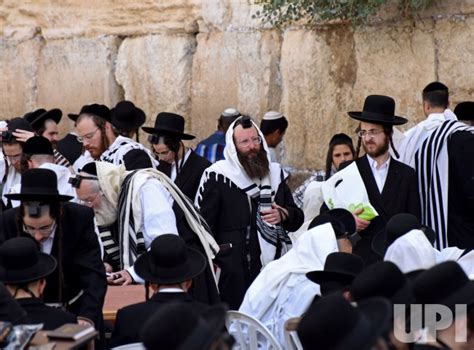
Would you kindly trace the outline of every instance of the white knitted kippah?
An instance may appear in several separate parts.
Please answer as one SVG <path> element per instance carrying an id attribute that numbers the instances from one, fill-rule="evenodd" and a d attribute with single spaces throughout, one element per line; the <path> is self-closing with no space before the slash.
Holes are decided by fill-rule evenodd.
<path id="1" fill-rule="evenodd" d="M 263 120 L 276 120 L 281 118 L 284 117 L 282 113 L 275 111 L 269 111 L 263 116 Z"/>
<path id="2" fill-rule="evenodd" d="M 232 117 L 239 116 L 240 114 L 238 110 L 234 108 L 226 108 L 222 114 L 223 117 Z"/>

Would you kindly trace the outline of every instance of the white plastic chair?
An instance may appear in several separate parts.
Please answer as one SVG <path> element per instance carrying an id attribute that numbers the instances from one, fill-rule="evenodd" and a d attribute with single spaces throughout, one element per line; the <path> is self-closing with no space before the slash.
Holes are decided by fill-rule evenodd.
<path id="1" fill-rule="evenodd" d="M 133 343 L 127 344 L 112 348 L 112 350 L 145 350 L 145 348 L 141 342 L 137 342 L 139 343 Z"/>
<path id="2" fill-rule="evenodd" d="M 235 338 L 236 342 L 232 349 L 249 350 L 267 349 L 282 350 L 281 346 L 275 338 L 265 326 L 261 322 L 246 314 L 236 311 L 227 311 L 226 326 L 230 334 Z"/>
<path id="3" fill-rule="evenodd" d="M 301 319 L 301 317 L 295 317 L 287 320 L 284 324 L 284 333 L 287 350 L 303 350 L 303 347 L 300 340 L 299 339 L 297 333 L 297 328 L 299 323 Z"/>

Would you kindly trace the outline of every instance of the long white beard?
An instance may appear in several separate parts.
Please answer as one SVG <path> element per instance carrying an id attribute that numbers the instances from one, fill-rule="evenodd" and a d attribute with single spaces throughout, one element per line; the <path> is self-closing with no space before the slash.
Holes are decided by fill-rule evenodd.
<path id="1" fill-rule="evenodd" d="M 97 226 L 107 226 L 113 224 L 117 219 L 117 206 L 112 204 L 105 196 L 101 198 L 101 202 L 99 206 L 94 209 L 95 215 L 97 222 Z"/>

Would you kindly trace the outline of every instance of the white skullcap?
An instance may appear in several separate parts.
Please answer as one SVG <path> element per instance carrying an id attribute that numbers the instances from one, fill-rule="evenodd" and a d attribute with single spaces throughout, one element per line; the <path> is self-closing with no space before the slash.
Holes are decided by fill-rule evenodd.
<path id="1" fill-rule="evenodd" d="M 239 111 L 237 109 L 233 108 L 226 108 L 222 114 L 223 117 L 236 117 L 240 115 Z"/>
<path id="2" fill-rule="evenodd" d="M 276 120 L 284 117 L 285 116 L 281 113 L 276 111 L 269 111 L 263 116 L 263 120 Z"/>

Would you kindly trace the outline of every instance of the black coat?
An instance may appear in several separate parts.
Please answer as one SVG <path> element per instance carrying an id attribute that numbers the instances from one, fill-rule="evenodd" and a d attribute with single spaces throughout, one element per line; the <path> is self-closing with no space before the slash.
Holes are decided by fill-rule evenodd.
<path id="1" fill-rule="evenodd" d="M 12 323 L 13 325 L 24 324 L 26 321 L 26 314 L 25 310 L 23 310 L 4 285 L 4 284 L 0 282 L 0 321 L 4 321 Z"/>
<path id="2" fill-rule="evenodd" d="M 389 167 L 386 180 L 381 194 L 379 191 L 366 155 L 356 160 L 356 163 L 366 188 L 370 202 L 380 215 L 371 221 L 367 229 L 359 233 L 362 238 L 354 248 L 354 253 L 362 257 L 366 265 L 375 262 L 381 258 L 372 250 L 372 241 L 375 234 L 384 229 L 388 220 L 394 215 L 400 213 L 410 213 L 420 219 L 420 202 L 416 175 L 414 169 L 392 158 Z"/>
<path id="3" fill-rule="evenodd" d="M 76 316 L 69 312 L 57 308 L 49 307 L 40 299 L 36 298 L 22 298 L 16 300 L 19 304 L 27 313 L 27 320 L 23 323 L 28 324 L 36 324 L 43 323 L 43 327 L 42 330 L 53 330 L 67 323 L 77 323 L 77 319 Z"/>
<path id="4" fill-rule="evenodd" d="M 448 143 L 449 168 L 448 201 L 448 240 L 449 246 L 456 246 L 463 249 L 474 249 L 474 149 L 474 134 L 467 131 L 461 131 L 453 134 Z"/>
<path id="5" fill-rule="evenodd" d="M 256 224 L 256 211 L 258 204 L 256 199 L 251 200 L 252 207 L 250 209 L 248 195 L 229 180 L 220 175 L 211 174 L 204 186 L 200 203 L 201 213 L 210 226 L 212 234 L 217 242 L 222 247 L 215 259 L 215 263 L 221 270 L 219 282 L 219 289 L 222 300 L 229 304 L 230 309 L 238 310 L 247 289 L 261 270 L 260 253 Z M 304 220 L 304 214 L 295 204 L 290 190 L 284 181 L 280 184 L 274 199 L 277 204 L 287 209 L 290 216 L 283 226 L 287 231 L 296 231 L 302 224 Z"/>
<path id="6" fill-rule="evenodd" d="M 173 302 L 182 302 L 188 304 L 190 308 L 194 309 L 199 313 L 203 312 L 208 306 L 204 304 L 194 301 L 189 294 L 177 292 L 170 293 L 158 292 L 147 301 L 127 306 L 118 311 L 112 337 L 109 346 L 114 347 L 125 344 L 139 342 L 139 335 L 146 321 L 164 305 Z"/>
<path id="7" fill-rule="evenodd" d="M 58 268 L 48 277 L 43 299 L 47 303 L 67 302 L 79 294 L 82 289 L 83 294 L 72 304 L 66 308 L 75 315 L 89 318 L 99 327 L 102 323 L 102 310 L 107 286 L 104 267 L 101 257 L 98 238 L 94 230 L 93 209 L 74 203 L 66 203 L 62 205 L 63 212 L 55 234 L 51 253 L 58 261 Z M 0 219 L 0 241 L 19 236 L 32 237 L 21 229 L 19 230 L 17 220 L 19 213 L 19 208 L 13 208 L 3 213 Z M 64 277 L 63 288 L 60 288 L 59 277 L 59 266 L 62 266 L 62 273 Z M 60 250 L 62 254 L 59 260 Z M 62 291 L 62 296 L 58 295 Z"/>

